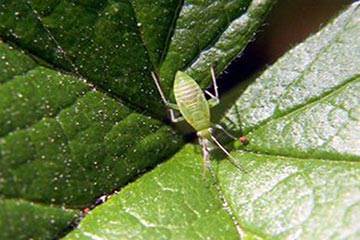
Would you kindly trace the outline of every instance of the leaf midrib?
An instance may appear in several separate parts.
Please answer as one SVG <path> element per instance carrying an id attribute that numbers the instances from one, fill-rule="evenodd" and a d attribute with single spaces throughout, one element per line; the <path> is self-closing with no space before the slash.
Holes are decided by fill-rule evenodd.
<path id="1" fill-rule="evenodd" d="M 280 112 L 279 107 L 280 101 L 282 100 L 282 96 L 286 96 L 293 85 L 295 85 L 305 78 L 305 76 L 313 66 L 317 63 L 319 59 L 322 54 L 326 53 L 328 49 L 330 49 L 334 43 L 336 43 L 339 38 L 341 34 L 345 32 L 347 25 L 351 22 L 354 11 L 352 13 L 348 15 L 346 21 L 343 25 L 339 30 L 328 43 L 328 44 L 322 47 L 311 62 L 304 68 L 300 75 L 296 80 L 291 82 L 291 84 L 289 84 L 287 88 L 281 96 L 279 96 L 277 103 L 276 101 L 276 106 L 274 112 Z M 336 19 L 332 20 L 335 21 Z"/>
<path id="2" fill-rule="evenodd" d="M 71 66 L 72 70 L 67 70 L 62 67 L 56 67 L 51 63 L 40 56 L 36 55 L 38 54 L 31 53 L 31 49 L 28 49 L 27 52 L 30 53 L 30 57 L 35 60 L 37 64 L 43 65 L 33 57 L 34 56 L 42 61 L 48 65 L 44 67 L 50 66 L 52 70 L 56 71 L 60 71 L 66 74 L 74 76 L 80 81 L 84 83 L 90 87 L 104 94 L 110 98 L 115 100 L 121 104 L 121 103 L 125 105 L 131 109 L 139 113 L 144 113 L 145 109 L 141 106 L 135 105 L 129 101 L 114 93 L 97 84 L 83 76 L 77 69 L 76 65 L 74 63 L 68 55 L 66 51 L 56 39 L 49 29 L 43 24 L 42 17 L 36 14 L 36 12 L 26 0 L 25 3 L 30 9 L 30 11 L 40 24 L 54 44 L 61 50 L 62 54 L 65 59 Z M 151 68 L 155 69 L 148 53 L 149 51 L 143 39 L 143 37 L 138 27 L 137 28 L 137 34 L 140 38 L 142 44 L 146 50 L 145 52 L 148 62 L 152 64 Z M 131 6 L 133 13 L 133 17 L 137 20 L 134 8 L 132 4 L 128 1 L 129 6 Z M 24 50 L 14 42 L 10 41 L 11 44 L 16 46 L 17 49 Z"/>
<path id="3" fill-rule="evenodd" d="M 36 54 L 31 53 L 31 48 L 27 51 L 35 56 L 35 57 L 40 59 L 47 64 L 54 70 L 59 71 L 75 76 L 80 81 L 86 82 L 89 86 L 96 89 L 110 97 L 118 101 L 120 101 L 130 108 L 138 111 L 139 112 L 149 112 L 142 105 L 134 104 L 118 95 L 106 89 L 99 84 L 95 84 L 95 83 L 84 76 L 78 71 L 76 66 L 69 56 L 66 51 L 57 40 L 56 38 L 51 32 L 44 24 L 41 17 L 36 12 L 28 2 L 24 2 L 30 9 L 31 14 L 33 15 L 47 34 L 53 43 L 61 50 L 62 54 L 65 59 L 70 65 L 72 69 L 70 71 L 63 68 L 56 67 L 51 63 Z M 170 45 L 173 32 L 176 30 L 176 23 L 180 12 L 184 3 L 184 0 L 181 0 L 177 6 L 169 28 L 167 32 L 167 36 L 166 41 L 163 48 L 160 60 L 159 69 L 160 69 L 165 58 L 167 53 L 168 48 Z M 151 69 L 157 70 L 157 68 L 151 60 L 149 53 L 150 51 L 138 26 L 136 34 L 137 34 L 141 40 L 141 43 L 145 50 L 145 53 L 147 60 L 150 64 Z M 218 40 L 225 31 L 220 31 L 218 35 L 204 48 L 200 50 L 196 56 L 192 59 L 188 63 L 185 68 L 189 68 L 198 58 L 204 50 L 209 48 L 213 46 Z M 248 10 L 251 5 L 250 3 L 242 14 L 231 19 L 229 18 L 227 23 L 223 30 L 227 29 L 231 23 L 231 22 L 247 13 Z M 139 22 L 136 14 L 135 9 L 131 1 L 127 0 L 128 5 L 131 6 L 133 16 L 136 22 Z M 14 44 L 19 49 L 23 49 L 12 42 L 10 43 Z M 152 111 L 151 115 L 156 116 Z"/>
<path id="4" fill-rule="evenodd" d="M 199 49 L 199 51 L 197 55 L 192 59 L 185 65 L 184 69 L 190 69 L 193 64 L 197 61 L 204 51 L 211 48 L 215 46 L 215 45 L 219 40 L 224 33 L 226 29 L 228 29 L 232 22 L 233 22 L 237 19 L 244 16 L 248 11 L 251 5 L 252 4 L 249 4 L 242 14 L 243 15 L 232 17 L 234 18 L 229 17 L 229 15 L 225 12 L 224 14 L 226 15 L 227 19 L 226 27 L 224 27 L 223 31 L 219 31 L 219 32 L 203 49 Z"/>
<path id="5" fill-rule="evenodd" d="M 304 75 L 309 72 L 309 69 L 316 64 L 319 57 L 327 51 L 338 39 L 342 33 L 346 30 L 346 26 L 351 22 L 353 16 L 356 12 L 356 7 L 347 17 L 346 21 L 339 30 L 333 37 L 330 42 L 323 47 L 319 51 L 311 62 L 306 66 L 298 77 L 290 84 L 287 87 L 283 94 L 281 94 L 276 102 L 275 108 L 274 112 L 272 116 L 256 125 L 245 130 L 243 134 L 248 134 L 253 132 L 262 127 L 270 122 L 284 117 L 292 114 L 293 112 L 303 108 L 314 103 L 321 101 L 321 99 L 326 97 L 330 95 L 334 92 L 340 89 L 351 82 L 356 80 L 356 78 L 360 77 L 360 73 L 352 77 L 340 84 L 327 91 L 320 95 L 315 97 L 309 98 L 307 102 L 302 104 L 298 104 L 298 105 L 285 111 L 280 112 L 278 109 L 279 102 L 281 101 L 281 97 L 286 95 L 291 87 L 295 84 L 304 79 Z M 336 17 L 333 21 L 337 20 Z M 235 112 L 239 115 L 238 111 Z"/>
<path id="6" fill-rule="evenodd" d="M 175 12 L 175 13 L 171 21 L 171 23 L 167 33 L 167 36 L 165 42 L 164 47 L 161 54 L 159 63 L 159 69 L 156 69 L 155 66 L 153 66 L 154 68 L 152 69 L 159 70 L 161 67 L 161 65 L 165 59 L 166 55 L 170 45 L 173 33 L 176 28 L 176 23 L 185 0 L 181 0 L 177 6 Z M 147 50 L 149 51 L 148 48 Z"/>
<path id="7" fill-rule="evenodd" d="M 252 128 L 251 128 L 244 133 L 249 134 L 253 133 L 273 121 L 288 117 L 292 115 L 312 107 L 313 106 L 330 98 L 337 93 L 340 92 L 347 87 L 352 83 L 358 80 L 360 80 L 360 73 L 352 77 L 335 87 L 321 95 L 315 98 L 310 99 L 309 101 L 303 104 L 301 104 L 285 112 L 281 115 L 274 117 L 264 121 L 258 125 Z"/>
<path id="8" fill-rule="evenodd" d="M 286 159 L 298 160 L 303 161 L 307 161 L 312 160 L 328 162 L 339 163 L 359 164 L 360 164 L 359 160 L 351 160 L 337 159 L 325 158 L 321 158 L 313 156 L 309 157 L 304 157 L 288 155 L 274 154 L 268 152 L 264 152 L 248 150 L 244 149 L 245 150 L 238 150 L 240 151 L 247 154 L 254 154 L 260 156 L 267 157 L 265 156 L 272 157 L 278 157 L 285 160 Z M 226 161 L 226 159 L 225 159 L 222 161 Z"/>

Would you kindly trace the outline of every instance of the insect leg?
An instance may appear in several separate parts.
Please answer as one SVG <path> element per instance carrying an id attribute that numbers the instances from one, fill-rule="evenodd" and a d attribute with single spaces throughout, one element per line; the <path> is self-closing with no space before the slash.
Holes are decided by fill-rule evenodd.
<path id="1" fill-rule="evenodd" d="M 215 124 L 214 127 L 221 130 L 223 132 L 229 137 L 233 139 L 234 140 L 238 140 L 237 138 L 226 130 L 225 130 L 224 126 L 223 128 L 220 124 Z"/>
<path id="2" fill-rule="evenodd" d="M 211 65 L 210 72 L 211 70 L 211 75 L 213 83 L 215 95 L 214 97 L 218 99 L 219 99 L 218 87 L 216 79 L 214 67 L 212 66 Z"/>
<path id="3" fill-rule="evenodd" d="M 183 118 L 182 116 L 178 117 L 177 118 L 174 110 L 179 110 L 178 106 L 176 104 L 172 103 L 171 103 L 167 100 L 163 91 L 161 87 L 159 79 L 155 73 L 153 72 L 151 72 L 152 77 L 159 92 L 162 100 L 166 106 L 167 107 L 168 107 L 170 113 L 171 121 L 175 123 L 183 120 Z"/>
<path id="4" fill-rule="evenodd" d="M 205 90 L 205 93 L 211 97 L 211 100 L 209 100 L 209 104 L 211 108 L 212 107 L 216 106 L 220 102 L 219 98 L 218 87 L 215 74 L 215 70 L 214 70 L 213 66 L 211 66 L 210 71 L 211 71 L 211 75 L 214 89 L 214 94 L 210 93 L 209 91 Z"/>
<path id="5" fill-rule="evenodd" d="M 175 115 L 175 111 L 173 109 L 169 109 L 171 121 L 175 123 L 179 122 L 184 120 L 185 119 L 181 116 L 176 117 Z"/>
<path id="6" fill-rule="evenodd" d="M 173 103 L 171 103 L 167 100 L 163 91 L 161 87 L 159 79 L 155 73 L 153 72 L 151 72 L 151 74 L 157 88 L 162 100 L 166 106 L 170 108 L 170 109 L 179 110 L 177 105 Z"/>

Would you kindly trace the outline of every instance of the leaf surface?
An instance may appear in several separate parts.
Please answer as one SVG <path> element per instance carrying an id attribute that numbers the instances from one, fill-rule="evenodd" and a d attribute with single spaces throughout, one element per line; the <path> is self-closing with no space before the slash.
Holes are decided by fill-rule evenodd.
<path id="1" fill-rule="evenodd" d="M 201 175 L 201 150 L 187 145 L 173 158 L 128 186 L 108 202 L 93 211 L 67 239 L 115 239 L 132 237 L 140 239 L 190 239 L 220 239 L 224 236 L 229 239 L 242 237 L 246 239 L 358 239 L 360 230 L 360 161 L 360 128 L 359 64 L 360 56 L 358 51 L 360 42 L 355 40 L 360 36 L 359 20 L 360 14 L 359 2 L 352 5 L 337 18 L 322 30 L 292 50 L 266 71 L 247 88 L 236 104 L 223 119 L 228 128 L 245 133 L 250 142 L 246 146 L 236 142 L 237 150 L 232 152 L 245 172 L 240 171 L 226 160 L 220 162 L 217 173 L 221 191 L 234 216 L 235 221 L 229 218 L 229 214 L 220 204 L 218 192 L 208 185 Z M 201 227 L 196 228 L 199 235 L 187 235 L 194 232 L 187 230 L 192 224 L 190 212 L 207 227 L 204 235 Z M 211 215 L 215 212 L 224 216 L 210 217 L 203 212 L 204 206 L 208 209 L 207 213 Z M 236 221 L 241 230 L 236 232 Z M 299 98 L 294 88 L 302 94 Z M 200 196 L 198 191 L 205 191 Z M 291 95 L 294 91 L 293 102 Z"/>
<path id="2" fill-rule="evenodd" d="M 196 79 L 203 82 L 203 88 L 210 84 L 209 68 L 211 63 L 220 61 L 217 69 L 219 74 L 245 46 L 261 23 L 273 4 L 274 0 L 251 1 L 247 0 L 233 0 L 228 2 L 209 0 L 200 3 L 196 1 L 165 0 L 147 1 L 142 0 L 126 1 L 88 1 L 84 2 L 54 1 L 43 2 L 39 1 L 22 1 L 4 0 L 0 7 L 0 36 L 56 66 L 87 80 L 106 92 L 110 92 L 121 99 L 157 116 L 162 115 L 164 110 L 151 76 L 150 71 L 160 72 L 164 87 L 168 91 L 173 81 L 174 71 L 186 69 L 189 64 L 201 58 L 191 71 L 198 71 Z M 214 19 L 210 26 L 203 24 L 209 19 Z M 191 43 L 195 40 L 199 41 L 199 45 Z M 186 50 L 191 44 L 191 53 Z M 199 32 L 203 33 L 195 39 L 194 38 Z M 209 49 L 213 54 L 205 54 Z M 184 56 L 187 60 L 182 63 Z"/>
<path id="3" fill-rule="evenodd" d="M 223 209 L 221 203 L 217 198 L 215 193 L 206 183 L 201 174 L 202 166 L 200 149 L 193 145 L 187 145 L 169 161 L 159 166 L 153 171 L 145 175 L 137 181 L 129 185 L 107 202 L 94 210 L 82 221 L 79 227 L 68 235 L 65 239 L 185 239 L 237 239 L 237 232 L 229 217 Z"/>
<path id="4" fill-rule="evenodd" d="M 217 73 L 222 72 L 235 57 L 243 50 L 246 45 L 253 37 L 255 32 L 259 27 L 275 2 L 276 1 L 270 0 L 250 1 L 246 0 L 241 1 L 237 0 L 225 1 L 207 0 L 209 1 L 195 1 L 189 0 L 184 2 L 184 5 L 180 12 L 172 40 L 170 44 L 168 52 L 160 69 L 160 74 L 166 91 L 171 91 L 172 84 L 176 71 L 183 70 L 190 74 L 204 89 L 211 82 L 210 69 L 211 65 Z"/>
<path id="5" fill-rule="evenodd" d="M 55 211 L 59 217 L 54 219 L 52 234 L 57 226 L 59 231 L 65 227 L 64 217 L 68 221 L 70 213 L 61 216 L 63 210 L 55 208 L 63 206 L 69 208 L 78 209 L 91 204 L 95 198 L 119 188 L 144 170 L 167 158 L 181 146 L 182 138 L 167 126 L 156 120 L 130 109 L 120 102 L 95 89 L 82 80 L 39 65 L 22 53 L 1 42 L 1 56 L 6 62 L 3 71 L 6 77 L 0 87 L 0 172 L 0 196 L 5 199 L 18 199 L 27 203 L 16 209 L 18 217 L 23 214 L 29 217 L 34 212 L 33 218 L 47 219 L 47 208 L 35 209 L 31 203 L 56 204 L 57 207 L 48 207 L 49 211 Z M 1 232 L 10 236 L 16 233 L 26 239 L 31 237 L 32 231 L 27 231 L 27 225 L 15 224 L 8 234 L 6 224 L 0 224 Z M 0 211 L 3 222 L 11 207 L 4 207 Z M 41 229 L 34 230 L 39 234 L 43 233 Z M 50 238 L 47 232 L 43 238 Z M 24 210 L 29 205 L 29 211 Z M 17 64 L 20 60 L 23 64 Z"/>
<path id="6" fill-rule="evenodd" d="M 245 91 L 233 107 L 228 112 L 223 121 L 228 127 L 245 134 L 249 141 L 247 145 L 235 144 L 241 149 L 234 153 L 239 163 L 248 171 L 245 175 L 224 161 L 220 164 L 219 177 L 224 194 L 242 227 L 264 238 L 296 239 L 358 239 L 360 231 L 360 177 L 359 173 L 360 169 L 360 56 L 359 28 L 360 10 L 357 2 L 322 30 L 292 50 L 266 71 L 252 84 Z"/>
<path id="7" fill-rule="evenodd" d="M 165 124 L 153 118 L 162 118 L 165 111 L 149 72 L 165 69 L 163 62 L 171 60 L 168 56 L 168 50 L 186 42 L 172 43 L 181 30 L 180 24 L 188 6 L 198 4 L 192 1 L 166 0 L 146 1 L 141 0 L 127 1 L 23 1 L 3 0 L 0 5 L 0 197 L 4 203 L 0 209 L 0 231 L 5 238 L 30 239 L 51 239 L 64 233 L 65 226 L 79 214 L 79 210 L 92 205 L 96 198 L 120 188 L 147 169 L 168 158 L 182 146 L 182 137 Z M 206 60 L 206 55 L 195 71 L 202 72 L 206 63 L 222 57 L 226 60 L 216 69 L 220 72 L 242 50 L 266 15 L 274 0 L 253 1 L 241 0 L 218 4 L 216 0 L 204 2 L 188 19 L 192 19 L 199 14 L 206 18 L 215 18 L 219 12 L 229 13 L 228 20 L 221 16 L 221 23 L 207 29 L 201 48 L 195 49 L 192 62 L 209 47 L 223 45 L 219 54 Z M 164 78 L 167 87 L 171 85 L 173 78 Z M 193 29 L 189 26 L 188 33 L 199 31 L 199 26 Z M 35 224 L 25 224 L 36 220 L 41 219 Z M 6 220 L 12 210 L 14 215 Z M 187 35 L 188 42 L 194 40 Z M 204 87 L 210 83 L 207 78 Z M 183 69 L 187 66 L 176 66 Z M 14 227 L 8 228 L 8 223 Z"/>
<path id="8" fill-rule="evenodd" d="M 54 236 L 59 237 L 59 229 L 66 229 L 72 222 L 78 211 L 51 206 L 46 206 L 17 199 L 0 199 L 0 230 L 1 228 L 0 237 L 2 239 L 42 239 L 46 238 L 50 239 L 54 237 Z M 19 231 L 19 229 L 26 229 L 26 232 Z"/>
<path id="9" fill-rule="evenodd" d="M 360 72 L 360 45 L 358 39 L 360 28 L 358 23 L 359 15 L 358 5 L 353 3 L 353 6 L 334 20 L 319 32 L 310 37 L 304 42 L 295 47 L 277 61 L 278 62 L 265 71 L 241 96 L 235 104 L 229 111 L 226 116 L 228 121 L 223 121 L 226 126 L 230 129 L 246 133 L 264 123 L 273 119 L 278 118 L 296 110 L 297 109 L 312 102 L 323 98 L 337 89 L 349 82 L 355 81 Z"/>
<path id="10" fill-rule="evenodd" d="M 266 239 L 272 238 L 287 239 L 291 238 L 304 239 L 355 239 L 359 238 L 360 190 L 360 170 L 358 162 L 321 160 L 308 158 L 306 160 L 288 157 L 274 156 L 244 152 L 237 152 L 235 156 L 240 164 L 248 171 L 245 175 L 226 162 L 222 163 L 219 172 L 221 185 L 232 209 L 242 228 Z"/>

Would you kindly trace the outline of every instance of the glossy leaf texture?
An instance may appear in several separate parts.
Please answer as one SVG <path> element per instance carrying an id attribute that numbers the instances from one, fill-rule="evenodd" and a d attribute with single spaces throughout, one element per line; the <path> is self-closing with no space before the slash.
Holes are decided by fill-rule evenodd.
<path id="1" fill-rule="evenodd" d="M 235 131 L 242 130 L 249 140 L 248 145 L 234 144 L 239 148 L 232 153 L 245 171 L 241 172 L 226 160 L 220 161 L 219 165 L 214 164 L 219 182 L 220 192 L 201 175 L 201 150 L 197 147 L 188 144 L 170 160 L 128 186 L 104 204 L 92 211 L 66 239 L 240 239 L 358 239 L 360 230 L 360 152 L 360 114 L 360 88 L 359 65 L 360 11 L 359 3 L 355 3 L 319 32 L 289 52 L 251 84 L 224 118 L 222 122 Z M 228 211 L 221 207 L 220 195 L 223 195 L 234 217 L 230 219 Z M 295 89 L 302 93 L 298 99 L 297 93 L 292 100 L 290 93 Z"/>
<path id="2" fill-rule="evenodd" d="M 224 211 L 215 191 L 204 180 L 201 175 L 202 167 L 201 149 L 193 145 L 187 145 L 171 159 L 135 182 L 130 184 L 117 195 L 113 196 L 109 201 L 92 211 L 81 223 L 79 227 L 68 235 L 65 239 L 190 239 L 237 239 L 237 231 L 232 225 L 231 219 Z"/>
<path id="3" fill-rule="evenodd" d="M 55 218 L 52 229 L 58 226 L 58 231 L 64 228 L 64 218 L 71 219 L 67 209 L 74 209 L 73 213 L 77 213 L 80 208 L 90 205 L 99 196 L 111 192 L 125 184 L 144 170 L 167 158 L 181 146 L 182 137 L 172 131 L 170 127 L 156 120 L 128 108 L 119 101 L 97 90 L 82 80 L 39 65 L 23 53 L 1 42 L 1 55 L 5 66 L 2 70 L 4 79 L 0 87 L 0 136 L 0 196 L 12 204 L 12 213 L 20 218 L 13 218 L 14 226 L 19 228 L 10 230 L 6 225 L 0 224 L 2 234 L 9 234 L 8 240 L 18 235 L 24 238 L 47 238 L 50 233 L 38 236 L 33 234 L 43 234 L 45 230 L 28 231 L 24 226 L 33 227 L 25 223 L 33 219 L 47 217 L 46 208 L 38 209 L 37 204 L 49 205 L 49 211 L 55 211 L 59 221 Z M 0 210 L 1 221 L 5 221 L 10 208 L 1 203 Z M 14 207 L 18 204 L 30 208 L 25 211 L 25 207 Z M 29 213 L 38 214 L 33 216 Z"/>
<path id="4" fill-rule="evenodd" d="M 224 161 L 220 166 L 219 177 L 227 199 L 242 227 L 264 238 L 297 239 L 356 239 L 360 237 L 360 74 L 360 10 L 359 3 L 355 3 L 347 10 L 318 33 L 293 49 L 267 70 L 252 84 L 248 87 L 236 103 L 229 111 L 223 121 L 228 127 L 245 135 L 249 141 L 248 145 L 235 144 L 241 148 L 236 153 L 237 160 L 249 173 L 241 173 Z"/>
<path id="5" fill-rule="evenodd" d="M 351 84 L 356 81 L 360 71 L 360 61 L 359 52 L 360 44 L 358 40 L 359 31 L 358 16 L 358 2 L 347 11 L 334 20 L 318 33 L 308 38 L 304 43 L 300 44 L 291 50 L 277 61 L 278 62 L 268 69 L 243 93 L 239 99 L 226 115 L 224 123 L 230 129 L 241 132 L 246 133 L 275 118 L 279 118 L 315 101 L 320 100 L 347 84 Z"/>
<path id="6" fill-rule="evenodd" d="M 167 125 L 155 118 L 163 118 L 165 111 L 150 75 L 151 71 L 167 70 L 164 63 L 179 54 L 168 56 L 171 50 L 185 48 L 187 41 L 176 40 L 183 28 L 188 26 L 184 40 L 193 41 L 192 32 L 204 31 L 202 44 L 192 51 L 192 58 L 188 58 L 185 65 L 175 65 L 180 69 L 187 69 L 189 64 L 211 46 L 222 50 L 216 55 L 202 57 L 202 63 L 192 68 L 201 73 L 204 65 L 222 58 L 222 64 L 217 68 L 219 72 L 243 49 L 272 6 L 274 0 L 248 1 L 244 0 L 230 1 L 226 5 L 221 1 L 190 1 L 168 0 L 145 1 L 141 0 L 127 1 L 72 1 L 0 0 L 0 225 L 1 239 L 56 239 L 71 228 L 81 209 L 92 205 L 96 198 L 119 189 L 145 171 L 174 154 L 183 144 L 182 136 L 174 131 Z M 204 25 L 193 26 L 198 15 L 215 18 L 219 12 L 228 13 L 228 17 L 206 29 Z M 173 78 L 162 78 L 166 86 L 171 86 Z M 189 14 L 186 10 L 192 6 L 196 9 Z"/>
<path id="7" fill-rule="evenodd" d="M 214 0 L 200 1 L 185 1 L 177 19 L 176 26 L 168 51 L 160 68 L 159 73 L 162 79 L 165 90 L 171 91 L 173 77 L 179 69 L 185 71 L 193 77 L 204 89 L 211 82 L 210 71 L 210 67 L 213 67 L 217 73 L 221 73 L 227 66 L 244 48 L 253 37 L 256 31 L 262 23 L 264 18 L 276 1 L 270 0 L 262 0 L 258 1 L 242 0 L 218 1 Z"/>
<path id="8" fill-rule="evenodd" d="M 0 6 L 0 36 L 52 64 L 87 80 L 98 87 L 156 116 L 163 115 L 164 109 L 149 71 L 159 72 L 167 91 L 172 84 L 175 71 L 188 69 L 196 72 L 196 78 L 205 87 L 210 84 L 209 71 L 211 63 L 219 62 L 217 69 L 219 73 L 237 56 L 250 40 L 275 1 L 271 0 L 252 1 L 242 0 L 220 1 L 216 0 L 198 1 L 166 0 L 146 1 L 142 0 L 126 1 L 68 1 L 2 0 Z M 214 19 L 210 25 L 204 23 L 209 19 Z M 192 62 L 197 63 L 190 67 Z"/>

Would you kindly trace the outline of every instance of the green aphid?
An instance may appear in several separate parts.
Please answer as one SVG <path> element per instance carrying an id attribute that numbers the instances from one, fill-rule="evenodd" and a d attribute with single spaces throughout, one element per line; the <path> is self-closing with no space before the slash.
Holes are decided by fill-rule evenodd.
<path id="1" fill-rule="evenodd" d="M 237 169 L 242 170 L 242 168 L 235 163 L 235 159 L 220 143 L 213 135 L 213 129 L 216 127 L 235 140 L 236 138 L 230 134 L 222 127 L 220 125 L 212 124 L 210 118 L 210 108 L 216 106 L 219 102 L 217 85 L 214 71 L 211 67 L 211 74 L 215 93 L 213 94 L 207 91 L 204 92 L 212 98 L 210 100 L 206 100 L 205 95 L 195 80 L 185 73 L 180 71 L 176 73 L 173 90 L 174 90 L 175 99 L 177 104 L 171 103 L 167 100 L 161 88 L 160 83 L 155 73 L 151 73 L 155 82 L 163 101 L 169 109 L 172 122 L 177 122 L 184 119 L 196 130 L 200 145 L 202 146 L 203 158 L 203 176 L 205 177 L 208 169 L 215 184 L 216 189 L 223 204 L 224 209 L 229 215 L 234 223 L 234 224 L 241 240 L 244 236 L 243 232 L 235 218 L 233 213 L 218 183 L 216 175 L 212 169 L 210 158 L 210 147 L 213 143 L 219 147 L 228 157 L 228 159 Z M 175 117 L 175 110 L 179 111 L 182 116 L 178 117 Z"/>
<path id="2" fill-rule="evenodd" d="M 210 147 L 212 143 L 216 145 L 228 156 L 228 160 L 236 167 L 242 171 L 241 167 L 236 164 L 234 158 L 220 143 L 213 134 L 213 129 L 218 128 L 235 140 L 236 138 L 227 132 L 224 128 L 219 125 L 211 123 L 210 116 L 210 109 L 219 103 L 219 99 L 217 85 L 214 71 L 211 67 L 211 74 L 215 93 L 213 94 L 207 91 L 204 93 L 196 81 L 184 72 L 180 71 L 176 73 L 173 89 L 175 97 L 176 104 L 168 102 L 161 88 L 160 83 L 154 72 L 152 75 L 163 101 L 169 109 L 172 122 L 177 122 L 185 119 L 195 130 L 199 139 L 199 144 L 202 145 L 204 173 L 207 169 L 211 171 L 210 152 Z M 175 110 L 181 113 L 180 117 L 175 116 Z M 206 100 L 205 93 L 209 95 L 212 99 Z"/>

